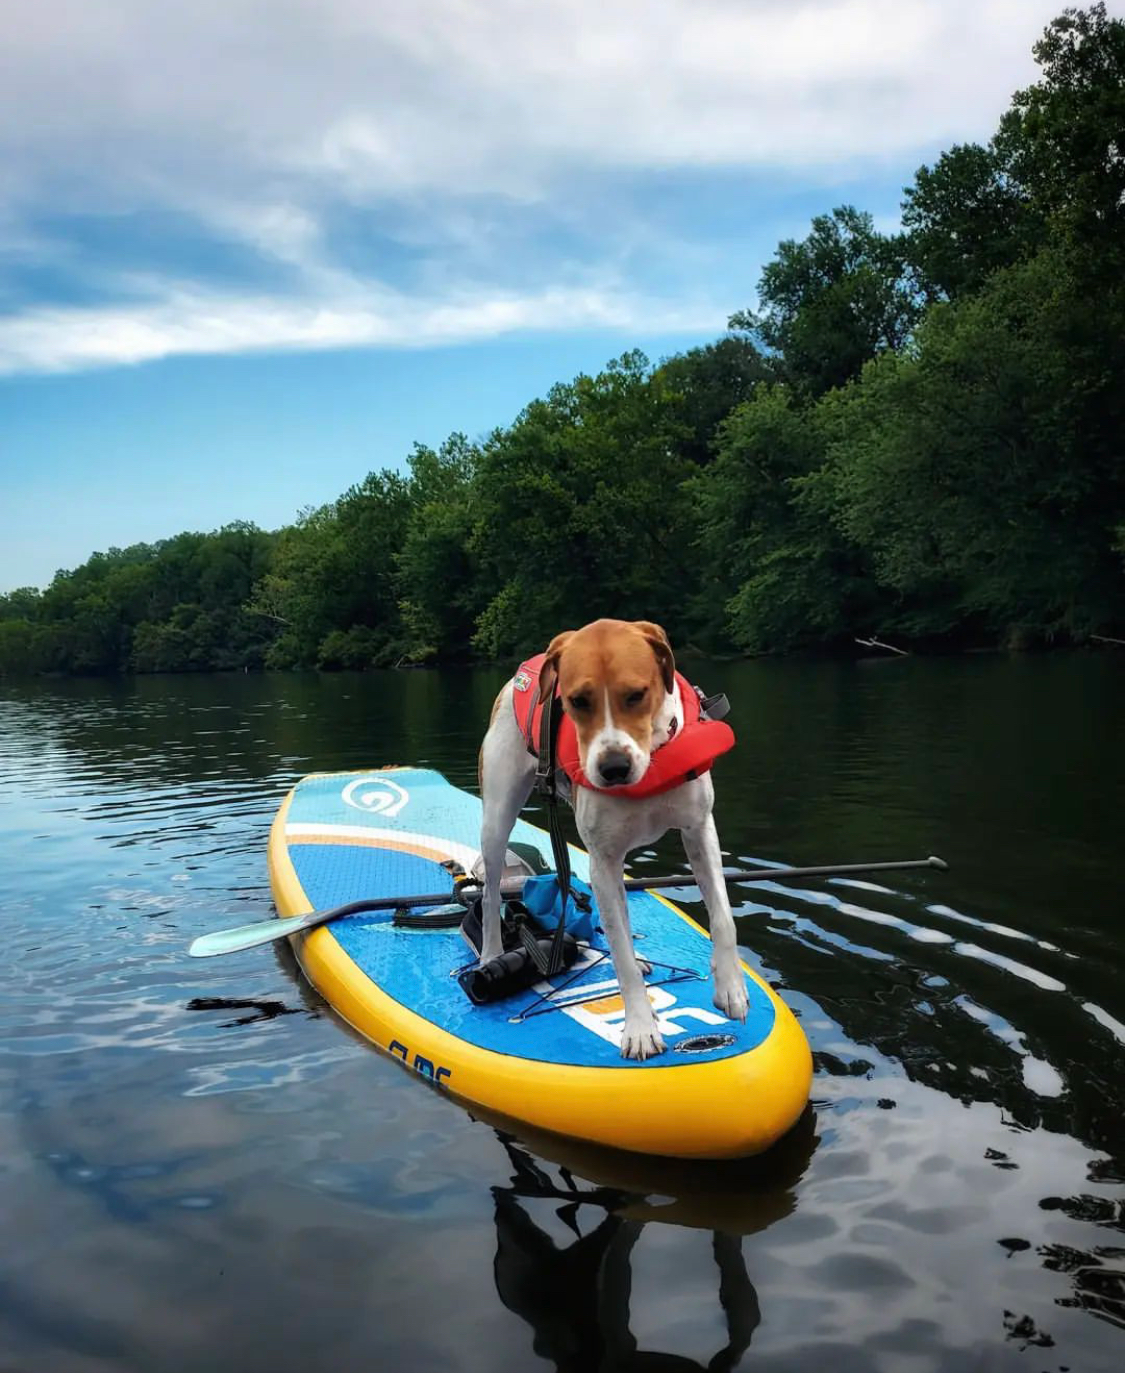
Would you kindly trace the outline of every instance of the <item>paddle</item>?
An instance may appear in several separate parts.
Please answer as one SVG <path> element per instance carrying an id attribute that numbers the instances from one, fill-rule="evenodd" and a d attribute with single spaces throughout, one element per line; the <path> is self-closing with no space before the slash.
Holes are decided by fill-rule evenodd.
<path id="1" fill-rule="evenodd" d="M 481 890 L 479 883 L 465 882 L 454 890 L 436 893 L 367 899 L 284 919 L 276 919 L 215 932 L 195 938 L 187 952 L 192 957 L 210 957 L 249 949 L 349 915 L 402 908 L 449 905 L 452 899 L 478 895 Z M 726 882 L 752 883 L 826 876 L 839 876 L 923 868 L 947 870 L 947 863 L 932 856 L 925 859 L 849 865 L 765 868 L 749 870 L 723 871 L 722 876 Z M 696 886 L 692 875 L 663 877 L 625 879 L 624 886 L 627 891 Z M 500 887 L 502 897 L 517 897 L 522 889 L 522 883 Z"/>

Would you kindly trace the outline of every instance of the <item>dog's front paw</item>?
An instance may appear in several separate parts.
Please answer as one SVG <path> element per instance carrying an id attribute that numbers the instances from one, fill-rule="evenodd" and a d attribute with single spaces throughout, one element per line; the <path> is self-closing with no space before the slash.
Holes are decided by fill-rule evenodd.
<path id="1" fill-rule="evenodd" d="M 657 1025 L 656 1018 L 650 1011 L 647 1017 L 642 1014 L 635 1017 L 626 1016 L 622 1032 L 620 1046 L 621 1057 L 643 1060 L 664 1053 L 665 1046 Z"/>
<path id="2" fill-rule="evenodd" d="M 744 977 L 740 969 L 736 969 L 723 973 L 715 970 L 715 990 L 712 1002 L 718 1010 L 729 1019 L 745 1022 L 748 1011 L 748 996 Z"/>

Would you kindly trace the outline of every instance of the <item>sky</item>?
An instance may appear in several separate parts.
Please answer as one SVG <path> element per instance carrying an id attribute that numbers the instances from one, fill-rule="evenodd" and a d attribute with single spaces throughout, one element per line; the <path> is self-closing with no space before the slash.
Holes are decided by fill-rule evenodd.
<path id="1" fill-rule="evenodd" d="M 988 139 L 1014 90 L 1035 78 L 1030 47 L 1063 0 L 345 0 L 202 0 L 176 7 L 145 0 L 0 0 L 0 592 L 38 584 L 100 550 L 247 518 L 269 529 L 337 496 L 373 468 L 401 466 L 415 441 L 435 445 L 455 429 L 479 438 L 551 386 L 637 346 L 656 359 L 720 336 L 732 311 L 753 305 L 760 270 L 782 238 L 803 236 L 813 215 L 852 202 L 891 230 L 913 172 L 955 142 Z"/>

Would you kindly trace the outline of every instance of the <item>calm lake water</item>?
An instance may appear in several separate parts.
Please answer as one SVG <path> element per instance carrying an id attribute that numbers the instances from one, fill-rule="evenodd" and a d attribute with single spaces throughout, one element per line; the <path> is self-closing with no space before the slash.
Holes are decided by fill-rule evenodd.
<path id="1" fill-rule="evenodd" d="M 692 665 L 703 686 L 729 692 L 740 748 L 717 766 L 719 835 L 732 861 L 830 862 L 944 855 L 952 872 L 773 892 L 744 888 L 736 906 L 745 953 L 797 1011 L 816 1055 L 813 1111 L 766 1159 L 733 1165 L 676 1165 L 510 1138 L 434 1091 L 355 1037 L 297 977 L 288 952 L 266 948 L 211 962 L 184 957 L 194 935 L 270 915 L 264 843 L 283 793 L 304 772 L 406 762 L 432 765 L 468 788 L 499 671 L 152 678 L 121 682 L 0 683 L 0 888 L 10 970 L 0 1008 L 0 1370 L 160 1371 L 599 1370 L 1004 1370 L 1097 1373 L 1125 1368 L 1125 653 L 883 662 Z M 633 868 L 683 870 L 678 840 L 668 839 Z"/>

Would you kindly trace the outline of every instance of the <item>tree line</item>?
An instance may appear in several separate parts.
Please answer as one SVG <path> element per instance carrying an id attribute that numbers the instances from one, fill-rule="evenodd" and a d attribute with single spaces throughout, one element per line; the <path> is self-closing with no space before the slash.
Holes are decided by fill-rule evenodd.
<path id="1" fill-rule="evenodd" d="M 761 275 L 757 308 L 734 313 L 725 337 L 652 365 L 639 351 L 556 387 L 478 443 L 456 433 L 436 450 L 417 445 L 404 471 L 375 471 L 340 497 L 274 533 L 244 523 L 95 555 L 45 588 L 0 595 L 0 672 L 107 673 L 254 667 L 347 668 L 513 655 L 542 646 L 556 630 L 605 614 L 662 621 L 678 644 L 757 653 L 834 647 L 870 631 L 927 647 L 1079 641 L 1125 628 L 1125 26 L 1098 4 L 1059 15 L 1034 47 L 1039 79 L 1016 94 L 988 145 L 958 144 L 918 171 L 903 200 L 900 232 L 878 232 L 870 215 L 846 205 L 814 219 L 805 239 L 783 241 Z"/>

